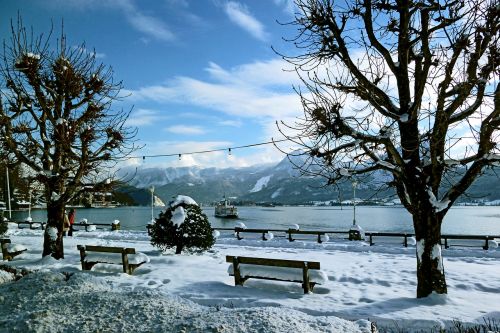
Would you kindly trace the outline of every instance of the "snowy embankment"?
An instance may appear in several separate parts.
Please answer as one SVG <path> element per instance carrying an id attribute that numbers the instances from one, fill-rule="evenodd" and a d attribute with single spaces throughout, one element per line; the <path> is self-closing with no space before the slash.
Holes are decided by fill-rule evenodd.
<path id="1" fill-rule="evenodd" d="M 223 234 L 212 250 L 203 254 L 163 254 L 151 246 L 146 232 L 117 231 L 113 232 L 77 232 L 74 237 L 64 238 L 66 258 L 58 261 L 48 258 L 41 259 L 42 243 L 42 232 L 38 230 L 19 230 L 13 227 L 7 233 L 13 244 L 24 244 L 29 250 L 4 265 L 39 271 L 12 283 L 12 276 L 0 270 L 0 332 L 120 331 L 255 332 L 370 332 L 370 320 L 380 327 L 397 325 L 410 331 L 449 326 L 456 320 L 472 323 L 483 323 L 483 318 L 500 319 L 498 300 L 500 296 L 500 251 L 496 249 L 488 251 L 480 249 L 453 248 L 443 251 L 449 292 L 447 296 L 433 295 L 425 299 L 416 299 L 415 247 L 381 244 L 370 247 L 367 243 L 333 239 L 320 245 L 313 240 L 289 242 L 285 239 L 275 238 L 269 241 L 247 238 L 238 242 L 232 235 Z M 234 255 L 319 261 L 329 280 L 314 288 L 314 293 L 304 295 L 300 284 L 262 280 L 248 280 L 243 287 L 234 287 L 234 280 L 227 272 L 229 264 L 225 262 L 225 255 Z M 97 264 L 91 272 L 81 272 L 77 244 L 134 247 L 149 257 L 151 261 L 138 268 L 132 276 L 121 273 L 121 266 Z"/>

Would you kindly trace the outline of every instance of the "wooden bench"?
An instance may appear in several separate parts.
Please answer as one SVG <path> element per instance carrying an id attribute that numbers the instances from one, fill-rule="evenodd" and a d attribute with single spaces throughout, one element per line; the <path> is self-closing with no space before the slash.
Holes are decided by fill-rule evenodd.
<path id="1" fill-rule="evenodd" d="M 3 260 L 7 260 L 10 261 L 16 256 L 22 253 L 27 250 L 24 246 L 14 245 L 11 244 L 11 239 L 7 239 L 3 238 L 5 239 L 0 239 L 1 249 L 2 247 Z"/>
<path id="2" fill-rule="evenodd" d="M 236 234 L 236 238 L 239 240 L 241 240 L 244 238 L 242 237 L 241 237 L 240 233 L 253 233 L 262 234 L 261 238 L 263 241 L 267 241 L 269 236 L 273 230 L 267 229 L 250 229 L 238 227 L 235 227 L 234 230 Z"/>
<path id="3" fill-rule="evenodd" d="M 318 243 L 322 243 L 325 238 L 328 237 L 324 231 L 308 231 L 293 229 L 288 229 L 287 232 L 288 236 L 288 240 L 291 242 L 295 241 L 295 240 L 292 235 L 294 234 L 299 235 L 317 235 L 317 241 Z"/>
<path id="4" fill-rule="evenodd" d="M 149 258 L 145 255 L 141 253 L 136 255 L 135 248 L 109 247 L 103 246 L 81 245 L 77 245 L 78 250 L 80 251 L 80 255 L 82 267 L 82 270 L 91 270 L 94 265 L 98 263 L 113 264 L 122 264 L 124 273 L 131 274 L 135 271 L 134 270 L 144 263 L 149 262 Z M 134 255 L 133 260 L 130 260 L 128 255 Z M 121 254 L 121 262 L 119 259 L 116 254 Z M 105 253 L 100 255 L 95 253 Z M 94 253 L 87 253 L 89 252 L 96 252 Z"/>
<path id="5" fill-rule="evenodd" d="M 320 262 L 290 260 L 233 256 L 226 256 L 226 262 L 232 263 L 228 270 L 230 276 L 234 276 L 235 281 L 235 285 L 243 285 L 248 278 L 282 281 L 295 282 L 301 283 L 305 294 L 311 292 L 316 284 L 324 283 L 327 279 L 326 275 L 320 269 Z M 281 270 L 276 270 L 262 271 L 254 266 L 267 266 L 285 268 Z"/>
<path id="6" fill-rule="evenodd" d="M 481 247 L 485 250 L 489 250 L 491 248 L 497 248 L 498 244 L 495 240 L 495 236 L 479 235 L 441 235 L 441 243 L 447 250 L 450 246 L 471 247 Z"/>
<path id="7" fill-rule="evenodd" d="M 364 234 L 369 238 L 369 242 L 370 246 L 374 245 L 376 243 L 392 243 L 401 244 L 405 247 L 408 247 L 410 245 L 416 245 L 416 240 L 413 234 L 401 233 L 394 233 L 372 232 L 368 232 Z"/>
<path id="8" fill-rule="evenodd" d="M 27 225 L 29 228 L 30 229 L 39 229 L 44 230 L 45 228 L 46 223 L 44 222 L 23 221 L 17 221 L 19 222 L 14 222 L 12 223 L 17 223 L 19 229 L 23 229 L 24 228 L 23 225 Z"/>

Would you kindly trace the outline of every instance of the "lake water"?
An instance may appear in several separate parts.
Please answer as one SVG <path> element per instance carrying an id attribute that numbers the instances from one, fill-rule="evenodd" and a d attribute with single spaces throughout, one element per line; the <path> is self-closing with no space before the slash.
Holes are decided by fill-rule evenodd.
<path id="1" fill-rule="evenodd" d="M 214 207 L 203 207 L 204 211 L 207 215 L 213 227 L 222 227 L 233 228 L 237 222 L 242 222 L 249 228 L 261 228 L 286 229 L 293 224 L 298 224 L 302 230 L 330 230 L 347 231 L 353 222 L 353 207 L 275 207 L 271 208 L 259 207 L 238 207 L 240 219 L 223 219 L 214 217 Z M 490 206 L 472 207 L 454 207 L 448 213 L 443 224 L 443 233 L 456 234 L 500 235 L 500 206 Z M 382 232 L 413 232 L 411 217 L 402 207 L 358 206 L 356 210 L 356 221 L 365 231 Z M 145 230 L 145 226 L 151 219 L 151 207 L 119 207 L 111 208 L 77 209 L 76 221 L 86 218 L 91 223 L 110 223 L 116 219 L 120 220 L 121 228 L 125 230 Z M 34 221 L 46 221 L 46 210 L 32 210 L 32 217 Z M 28 212 L 13 212 L 13 220 L 23 220 L 28 216 Z M 156 207 L 153 215 L 157 217 L 162 209 Z"/>

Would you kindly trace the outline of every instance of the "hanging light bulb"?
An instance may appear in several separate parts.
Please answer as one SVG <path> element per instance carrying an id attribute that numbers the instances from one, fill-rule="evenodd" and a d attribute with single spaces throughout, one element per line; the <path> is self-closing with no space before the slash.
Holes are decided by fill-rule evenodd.
<path id="1" fill-rule="evenodd" d="M 179 154 L 178 156 L 178 160 L 181 160 L 181 156 L 183 155 Z"/>
<path id="2" fill-rule="evenodd" d="M 231 156 L 232 155 L 231 148 L 229 148 L 228 151 L 228 155 Z"/>
<path id="3" fill-rule="evenodd" d="M 142 156 L 143 163 L 145 163 L 145 156 Z"/>

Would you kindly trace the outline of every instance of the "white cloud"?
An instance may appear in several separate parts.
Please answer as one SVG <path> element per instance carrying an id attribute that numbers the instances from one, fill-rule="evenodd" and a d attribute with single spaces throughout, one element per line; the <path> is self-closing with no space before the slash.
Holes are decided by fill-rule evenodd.
<path id="1" fill-rule="evenodd" d="M 165 128 L 167 129 L 165 130 L 171 133 L 185 135 L 198 135 L 205 134 L 206 130 L 199 126 L 176 125 Z"/>
<path id="2" fill-rule="evenodd" d="M 229 1 L 225 6 L 225 11 L 231 21 L 236 24 L 249 33 L 255 38 L 263 41 L 267 40 L 268 36 L 262 23 L 250 14 L 246 6 L 239 3 L 233 1 Z"/>
<path id="3" fill-rule="evenodd" d="M 257 62 L 236 67 L 229 70 L 225 70 L 216 64 L 210 63 L 207 69 L 214 82 L 209 82 L 187 77 L 178 77 L 173 79 L 165 85 L 160 85 L 144 87 L 134 91 L 129 91 L 132 100 L 150 100 L 160 103 L 179 103 L 209 108 L 230 115 L 245 118 L 264 118 L 271 121 L 288 117 L 298 116 L 302 114 L 300 99 L 292 89 L 292 84 L 299 84 L 295 72 L 285 72 L 281 69 L 287 65 L 283 60 L 273 60 L 265 62 Z"/>
<path id="4" fill-rule="evenodd" d="M 127 13 L 127 19 L 131 24 L 135 28 L 139 31 L 146 34 L 161 40 L 168 41 L 175 39 L 175 36 L 162 21 L 156 18 L 149 16 L 145 15 L 135 11 Z"/>
<path id="5" fill-rule="evenodd" d="M 283 7 L 284 11 L 292 15 L 294 14 L 295 8 L 295 4 L 294 0 L 274 0 L 275 4 L 278 6 Z"/>
<path id="6" fill-rule="evenodd" d="M 132 113 L 127 120 L 126 124 L 129 126 L 144 126 L 151 125 L 157 123 L 159 120 L 167 118 L 164 116 L 160 116 L 158 111 L 147 109 L 138 109 Z"/>
<path id="7" fill-rule="evenodd" d="M 242 122 L 238 120 L 223 120 L 225 121 L 221 121 L 217 124 L 224 126 L 236 127 L 240 127 L 242 126 Z"/>
<path id="8" fill-rule="evenodd" d="M 130 23 L 132 27 L 148 36 L 161 40 L 168 41 L 175 39 L 175 36 L 165 23 L 161 19 L 144 14 L 132 0 L 87 0 L 83 1 L 79 0 L 53 0 L 48 2 L 48 4 L 56 8 L 60 6 L 68 7 L 69 6 L 78 10 L 95 10 L 98 8 L 108 8 L 108 9 L 121 11 L 125 16 L 126 20 Z M 137 3 L 141 3 L 138 0 Z"/>

